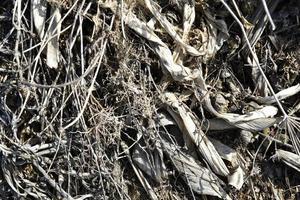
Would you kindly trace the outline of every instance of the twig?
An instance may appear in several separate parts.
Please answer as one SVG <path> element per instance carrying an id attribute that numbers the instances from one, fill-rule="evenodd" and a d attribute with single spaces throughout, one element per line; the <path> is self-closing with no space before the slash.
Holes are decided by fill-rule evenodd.
<path id="1" fill-rule="evenodd" d="M 95 74 L 92 80 L 90 87 L 89 87 L 87 96 L 83 106 L 80 112 L 75 119 L 64 127 L 62 128 L 65 130 L 70 127 L 74 125 L 81 117 L 82 116 L 89 101 L 90 96 L 91 96 L 98 73 L 100 69 L 101 63 L 102 65 L 102 60 L 105 52 L 108 39 L 106 37 L 103 42 L 100 54 L 98 60 L 97 59 L 98 64 L 97 68 L 95 72 Z M 114 22 L 115 16 L 114 18 L 115 14 L 112 18 L 110 26 L 110 30 L 112 27 Z"/>
<path id="2" fill-rule="evenodd" d="M 69 194 L 58 185 L 47 173 L 38 163 L 37 161 L 33 160 L 32 162 L 33 164 L 44 177 L 51 186 L 57 191 L 66 199 L 71 200 L 75 200 L 74 198 L 69 195 L 71 194 Z"/>

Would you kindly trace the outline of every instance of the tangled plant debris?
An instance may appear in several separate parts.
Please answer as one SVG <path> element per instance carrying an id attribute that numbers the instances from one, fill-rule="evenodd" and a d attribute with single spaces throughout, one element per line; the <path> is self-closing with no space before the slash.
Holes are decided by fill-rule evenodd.
<path id="1" fill-rule="evenodd" d="M 0 4 L 0 63 L 0 111 L 1 199 L 192 199 L 299 199 L 300 114 L 299 19 L 300 5 L 297 0 L 233 0 L 229 1 L 193 0 L 171 0 L 167 1 L 145 0 L 135 1 L 119 0 L 2 0 Z"/>

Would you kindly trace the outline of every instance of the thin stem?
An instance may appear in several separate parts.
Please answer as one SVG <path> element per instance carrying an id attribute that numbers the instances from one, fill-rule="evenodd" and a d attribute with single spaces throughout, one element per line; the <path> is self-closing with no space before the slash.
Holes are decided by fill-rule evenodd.
<path id="1" fill-rule="evenodd" d="M 89 99 L 92 93 L 94 84 L 95 84 L 98 73 L 100 69 L 100 67 L 102 63 L 102 59 L 103 59 L 106 48 L 107 43 L 108 39 L 106 37 L 102 45 L 101 53 L 100 51 L 98 62 L 97 60 L 98 65 L 96 69 L 95 74 L 93 78 L 90 86 L 88 90 L 87 96 L 83 106 L 80 112 L 75 119 L 64 127 L 63 128 L 65 131 L 68 127 L 69 128 L 72 126 L 80 119 L 84 112 L 88 104 Z M 114 21 L 115 18 L 113 16 L 113 18 L 110 25 L 110 29 L 112 28 Z"/>
<path id="2" fill-rule="evenodd" d="M 266 1 L 265 0 L 261 0 L 265 11 L 267 15 L 269 21 L 272 27 L 273 32 L 276 28 L 276 27 L 273 21 L 268 8 L 267 5 Z"/>

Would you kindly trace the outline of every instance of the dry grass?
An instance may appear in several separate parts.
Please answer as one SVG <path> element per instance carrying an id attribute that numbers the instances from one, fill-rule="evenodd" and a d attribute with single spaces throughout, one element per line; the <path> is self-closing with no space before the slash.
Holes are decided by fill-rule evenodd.
<path id="1" fill-rule="evenodd" d="M 289 179 L 294 186 L 299 180 L 285 174 L 274 180 L 274 173 L 268 177 L 264 174 L 269 166 L 265 163 L 278 148 L 285 148 L 292 152 L 300 152 L 299 132 L 300 128 L 299 108 L 292 108 L 300 94 L 287 95 L 279 100 L 275 93 L 296 84 L 300 75 L 295 75 L 297 51 L 289 47 L 290 52 L 275 52 L 274 44 L 267 39 L 271 30 L 267 23 L 250 24 L 251 17 L 243 1 L 234 1 L 229 5 L 222 1 L 140 1 L 38 0 L 3 0 L 0 4 L 0 90 L 0 155 L 1 159 L 0 182 L 0 199 L 159 199 L 238 198 L 273 198 L 277 194 L 260 194 L 257 189 L 262 187 L 263 183 L 260 178 L 268 179 L 268 190 L 288 189 L 283 183 Z M 272 3 L 262 0 L 263 7 L 255 6 L 251 9 L 268 13 L 256 20 L 270 20 L 273 29 L 289 33 L 287 28 L 272 18 L 280 9 L 274 11 Z M 263 78 L 258 84 L 253 74 L 248 76 L 247 60 L 248 54 L 243 45 L 247 47 Z M 275 98 L 277 105 L 268 106 L 253 100 L 262 98 L 256 95 L 269 92 Z M 234 136 L 240 128 L 251 132 L 249 141 L 256 141 L 247 146 Z M 210 137 L 221 140 L 236 155 L 232 158 L 210 141 Z M 265 30 L 257 39 L 259 45 L 252 45 L 255 39 L 248 38 L 251 28 Z M 239 180 L 225 181 L 240 168 Z M 288 134 L 288 141 L 280 141 L 276 134 Z M 276 58 L 285 59 L 293 66 L 281 65 Z M 276 145 L 265 146 L 265 141 L 273 141 Z M 293 14 L 284 20 L 293 22 Z M 255 174 L 251 173 L 255 168 L 263 169 Z M 290 192 L 283 197 L 294 196 L 295 192 Z M 222 126 L 220 133 L 212 128 Z M 287 109 L 292 109 L 292 116 L 287 114 Z M 170 94 L 173 100 L 166 99 L 166 94 Z M 261 136 L 254 139 L 255 132 Z M 296 41 L 286 36 L 287 41 Z M 239 183 L 243 185 L 242 189 L 238 188 Z M 285 166 L 277 165 L 283 170 Z M 277 113 L 278 108 L 283 113 Z"/>

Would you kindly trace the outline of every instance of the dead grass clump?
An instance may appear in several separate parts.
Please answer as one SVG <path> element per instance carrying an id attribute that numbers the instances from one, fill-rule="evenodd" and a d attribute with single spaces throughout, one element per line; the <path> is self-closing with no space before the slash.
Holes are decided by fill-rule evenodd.
<path id="1" fill-rule="evenodd" d="M 234 199 L 282 199 L 295 197 L 299 180 L 289 174 L 299 173 L 300 126 L 299 113 L 300 107 L 299 98 L 298 49 L 295 44 L 299 41 L 298 32 L 299 21 L 296 1 L 218 1 L 178 0 L 166 1 L 146 0 L 142 1 L 82 0 L 16 0 L 12 1 L 4 0 L 0 4 L 0 96 L 0 199 L 7 199 L 167 199 Z"/>

